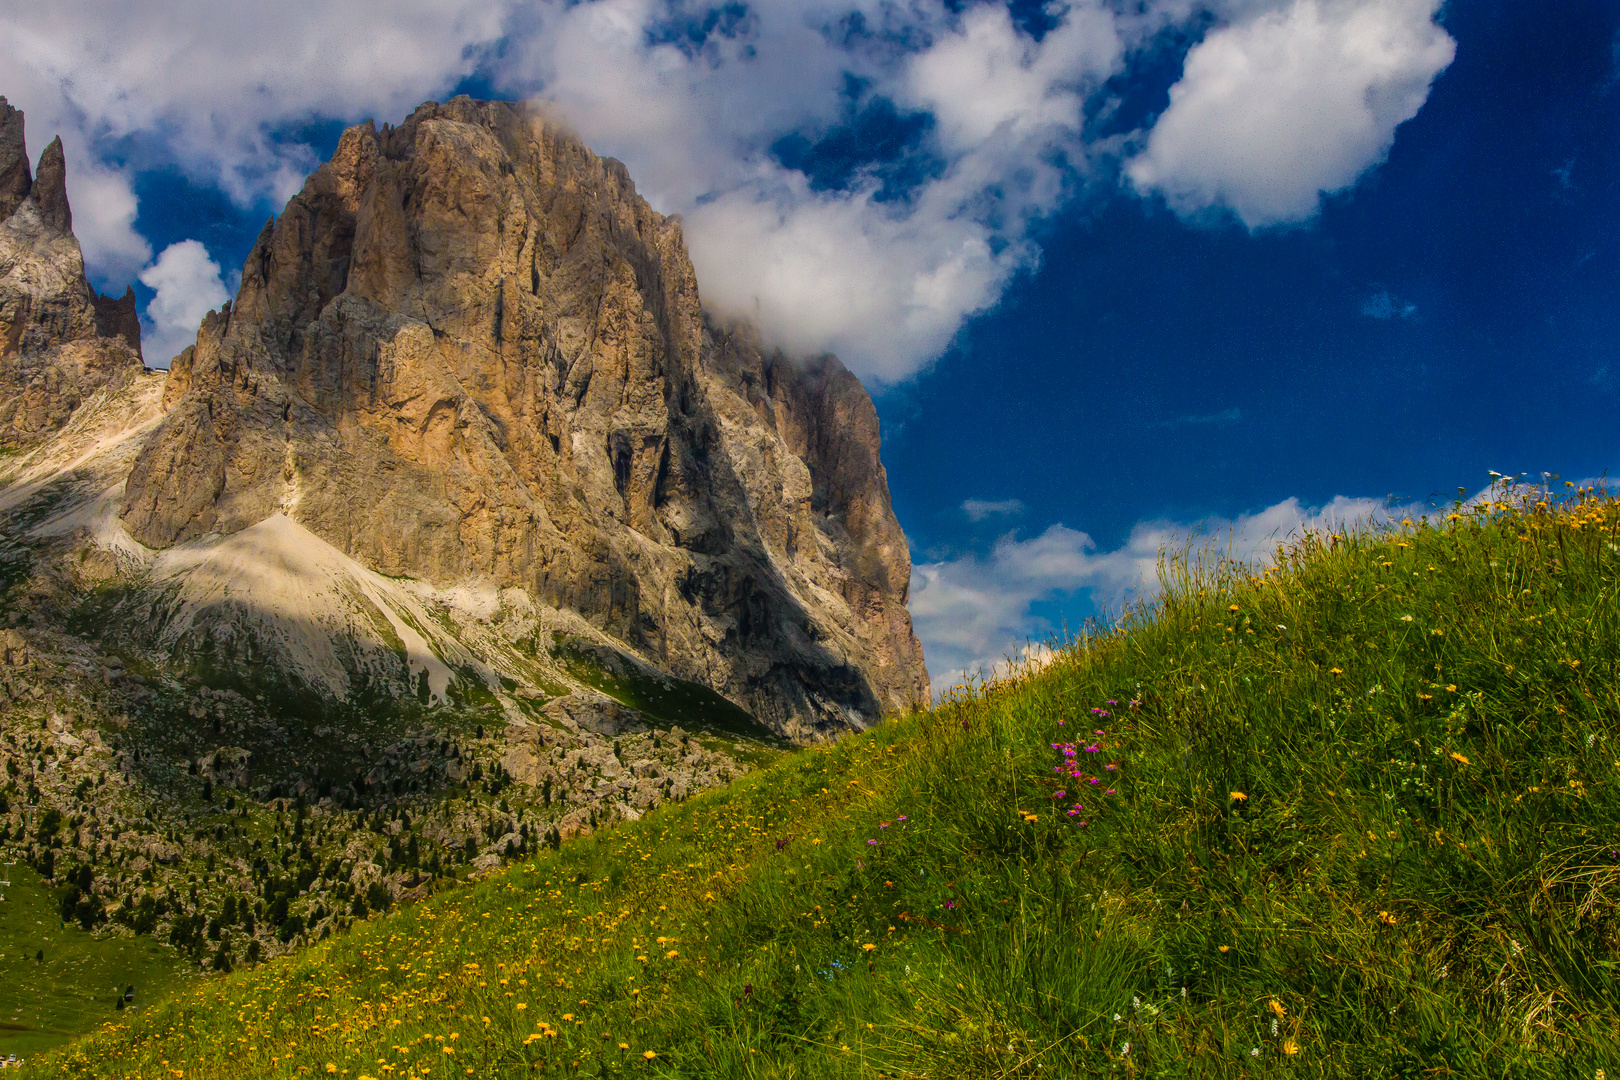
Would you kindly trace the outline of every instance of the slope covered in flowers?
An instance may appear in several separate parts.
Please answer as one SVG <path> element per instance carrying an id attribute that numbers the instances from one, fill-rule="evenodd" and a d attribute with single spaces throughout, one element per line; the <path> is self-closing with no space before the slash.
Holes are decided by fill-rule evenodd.
<path id="1" fill-rule="evenodd" d="M 107 1029 L 30 1066 L 31 1075 L 146 1077 L 755 1076 L 1590 1075 L 1620 1059 L 1616 940 L 1620 893 L 1620 505 L 1587 492 L 1566 501 L 1460 508 L 1446 520 L 1378 534 L 1307 539 L 1265 574 L 1173 568 L 1160 603 L 1069 649 L 1044 671 L 975 691 L 824 750 L 801 752 L 731 785 L 365 924 L 292 957 L 205 983 L 155 1014 Z"/>

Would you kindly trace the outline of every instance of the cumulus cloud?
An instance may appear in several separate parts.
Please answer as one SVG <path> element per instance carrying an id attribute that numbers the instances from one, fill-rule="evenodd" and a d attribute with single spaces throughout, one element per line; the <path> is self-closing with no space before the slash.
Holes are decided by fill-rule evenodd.
<path id="1" fill-rule="evenodd" d="M 58 5 L 17 3 L 0 6 L 0 70 L 7 71 L 8 97 L 27 113 L 31 130 L 76 131 L 87 141 L 119 139 L 134 134 L 160 137 L 181 166 L 247 202 L 267 197 L 279 203 L 296 191 L 314 160 L 307 146 L 277 136 L 276 126 L 322 116 L 346 118 L 398 114 L 474 70 L 478 47 L 498 39 L 508 5 L 477 0 L 391 0 L 386 4 L 348 0 L 289 0 L 271 5 L 220 5 L 209 0 L 82 0 L 67 19 Z"/>
<path id="2" fill-rule="evenodd" d="M 1015 516 L 1021 514 L 1026 507 L 1021 500 L 1013 499 L 994 501 L 975 499 L 967 499 L 960 505 L 968 520 L 975 523 L 997 516 Z"/>
<path id="3" fill-rule="evenodd" d="M 61 132 L 80 167 L 103 155 L 101 173 L 80 172 L 92 276 L 106 285 L 145 262 L 127 175 L 111 158 L 177 167 L 246 205 L 281 205 L 316 162 L 298 132 L 312 120 L 394 120 L 473 75 L 506 94 L 554 101 L 596 151 L 621 158 L 656 209 L 681 215 L 706 304 L 720 315 L 754 320 L 769 342 L 800 354 L 834 350 L 871 383 L 903 380 L 942 354 L 967 318 L 996 304 L 1011 281 L 1040 261 L 1031 226 L 1063 209 L 1122 145 L 1142 146 L 1129 171 L 1141 189 L 1163 191 L 1180 210 L 1228 204 L 1253 226 L 1308 215 L 1319 191 L 1343 188 L 1384 155 L 1395 125 L 1416 111 L 1452 45 L 1432 21 L 1434 0 L 1071 0 L 1046 6 L 1043 34 L 1031 34 L 996 0 L 782 0 L 747 6 L 696 0 L 294 0 L 272 6 L 220 6 L 200 0 L 82 0 L 68 20 L 49 4 L 0 4 L 0 64 L 9 98 L 28 112 L 31 131 Z M 1214 28 L 1192 52 L 1169 107 L 1152 131 L 1097 143 L 1083 122 L 1115 76 L 1167 26 L 1194 27 L 1213 17 Z M 852 113 L 875 105 L 921 121 L 898 152 L 914 167 L 892 188 L 880 162 L 858 162 L 834 178 L 809 175 L 772 151 L 785 135 L 814 141 L 850 123 Z"/>
<path id="4" fill-rule="evenodd" d="M 505 78 L 559 104 L 597 150 L 624 159 L 655 206 L 680 213 L 706 305 L 725 316 L 752 320 L 770 343 L 799 354 L 834 350 L 861 376 L 880 382 L 901 380 L 940 355 L 967 317 L 996 304 L 1010 279 L 1039 260 L 1027 227 L 1062 206 L 1090 152 L 1080 137 L 1084 101 L 1122 65 L 1128 37 L 1146 32 L 1138 18 L 1124 24 L 1099 0 L 1070 3 L 1040 42 L 1016 27 L 1003 6 L 981 3 L 959 14 L 935 0 L 906 5 L 790 0 L 755 8 L 727 32 L 688 33 L 696 7 L 639 0 L 600 0 L 542 12 L 501 66 Z M 880 198 L 880 179 L 862 171 L 837 188 L 819 187 L 769 154 L 772 142 L 787 132 L 826 132 L 845 119 L 852 78 L 865 86 L 864 97 L 933 118 L 925 152 L 937 159 L 938 170 L 905 199 Z"/>
<path id="5" fill-rule="evenodd" d="M 1306 507 L 1293 497 L 1258 512 L 1231 519 L 1213 518 L 1193 525 L 1162 520 L 1138 523 L 1120 547 L 1103 552 L 1089 535 L 1057 523 L 1029 540 L 1007 533 L 984 555 L 971 554 L 952 560 L 914 565 L 910 608 L 930 669 L 936 695 L 972 677 L 1006 672 L 1008 659 L 1025 664 L 1044 655 L 1037 648 L 1059 629 L 1032 611 L 1038 603 L 1071 599 L 1077 611 L 1118 605 L 1130 598 L 1150 598 L 1158 592 L 1161 553 L 1188 550 L 1194 558 L 1223 558 L 1251 565 L 1267 563 L 1278 545 L 1309 532 L 1331 531 L 1398 519 L 1416 507 L 1392 507 L 1380 500 L 1339 497 L 1320 507 Z"/>
<path id="6" fill-rule="evenodd" d="M 1128 164 L 1128 174 L 1140 189 L 1160 191 L 1180 214 L 1195 215 L 1216 207 L 1228 208 L 1250 229 L 1307 220 L 1316 213 L 1320 195 L 1346 189 L 1386 156 L 1397 126 L 1414 116 L 1425 101 L 1432 81 L 1454 59 L 1455 43 L 1433 20 L 1440 0 L 1294 0 L 1285 10 L 1266 10 L 1243 22 L 1214 29 L 1187 56 L 1182 79 L 1170 90 L 1170 105 L 1152 128 L 1145 150 Z"/>
<path id="7" fill-rule="evenodd" d="M 197 331 L 204 315 L 223 306 L 229 298 L 218 263 L 211 258 L 206 247 L 197 240 L 186 240 L 168 246 L 155 262 L 140 273 L 140 281 L 157 294 L 146 306 L 146 317 L 143 321 L 143 353 L 149 365 L 167 367 L 171 359 L 196 341 Z"/>
<path id="8" fill-rule="evenodd" d="M 151 244 L 133 228 L 138 207 L 128 171 L 108 168 L 82 159 L 69 161 L 67 176 L 68 197 L 72 210 L 74 231 L 80 243 L 90 279 L 106 291 L 121 293 L 135 273 L 152 258 Z"/>

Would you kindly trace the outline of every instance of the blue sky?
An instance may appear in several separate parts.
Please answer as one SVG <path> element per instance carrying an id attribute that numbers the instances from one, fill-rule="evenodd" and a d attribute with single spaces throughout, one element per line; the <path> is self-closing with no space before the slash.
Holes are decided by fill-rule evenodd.
<path id="1" fill-rule="evenodd" d="M 1616 466 L 1620 368 L 1620 3 L 1507 4 L 1469 0 L 1166 0 L 1038 4 L 936 0 L 701 4 L 684 0 L 290 2 L 277 19 L 188 0 L 91 3 L 74 34 L 31 6 L 0 4 L 0 92 L 27 111 L 31 151 L 61 131 L 76 179 L 70 193 L 93 277 L 110 291 L 134 282 L 147 314 L 150 355 L 183 345 L 201 313 L 222 300 L 253 237 L 351 121 L 401 119 L 416 103 L 460 91 L 554 100 L 598 151 L 623 158 L 654 207 L 683 215 L 706 301 L 723 313 L 747 313 L 790 351 L 836 350 L 875 392 L 895 506 L 914 548 L 913 611 L 939 686 L 1147 587 L 1158 545 L 1201 528 L 1250 553 L 1298 529 L 1477 491 L 1491 469 L 1594 477 Z"/>

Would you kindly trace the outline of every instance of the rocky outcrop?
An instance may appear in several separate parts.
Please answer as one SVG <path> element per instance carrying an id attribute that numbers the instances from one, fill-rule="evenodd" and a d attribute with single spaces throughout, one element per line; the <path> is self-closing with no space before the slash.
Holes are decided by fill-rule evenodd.
<path id="1" fill-rule="evenodd" d="M 128 379 L 142 370 L 139 327 L 132 290 L 117 300 L 98 295 L 86 282 L 82 253 L 74 235 L 66 188 L 66 166 L 59 138 L 42 153 L 36 173 L 30 173 L 24 141 L 24 115 L 0 98 L 0 447 L 26 446 L 63 427 L 84 400 L 115 381 Z"/>
<path id="2" fill-rule="evenodd" d="M 803 365 L 763 351 L 747 331 L 706 319 L 678 223 L 649 209 L 619 162 L 596 157 L 554 118 L 531 108 L 463 99 L 424 106 L 397 129 L 356 126 L 253 247 L 234 303 L 205 319 L 196 345 L 176 359 L 163 395 L 167 415 L 141 451 L 126 484 L 121 520 L 137 541 L 157 549 L 243 531 L 280 514 L 370 570 L 450 589 L 476 583 L 571 617 L 645 667 L 716 690 L 783 734 L 802 740 L 866 725 L 883 713 L 926 701 L 926 673 L 905 606 L 910 554 L 890 506 L 875 411 L 861 384 L 830 356 Z"/>
<path id="3" fill-rule="evenodd" d="M 24 120 L 24 115 L 0 98 L 0 220 L 8 219 L 29 193 L 32 183 L 26 154 Z"/>

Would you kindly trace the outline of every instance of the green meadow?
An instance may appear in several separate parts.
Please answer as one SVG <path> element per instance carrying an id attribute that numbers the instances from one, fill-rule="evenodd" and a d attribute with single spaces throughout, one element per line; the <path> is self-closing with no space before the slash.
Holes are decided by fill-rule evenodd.
<path id="1" fill-rule="evenodd" d="M 99 1027 L 120 1014 L 116 1002 L 133 986 L 132 1015 L 137 1015 L 169 995 L 182 982 L 189 965 L 151 938 L 109 936 L 98 938 L 61 919 L 58 891 L 51 889 L 25 864 L 0 868 L 10 885 L 0 887 L 0 1056 L 26 1059 Z"/>
<path id="2" fill-rule="evenodd" d="M 1390 530 L 1306 539 L 1284 551 L 1271 572 L 1168 560 L 1161 599 L 1061 651 L 1053 662 L 824 748 L 795 752 L 731 785 L 366 922 L 293 956 L 227 976 L 193 980 L 162 1004 L 46 1055 L 28 1075 L 211 1078 L 334 1076 L 366 1078 L 585 1076 L 703 1077 L 1438 1076 L 1620 1076 L 1620 504 L 1590 491 L 1555 500 L 1504 500 Z"/>

